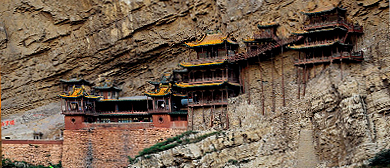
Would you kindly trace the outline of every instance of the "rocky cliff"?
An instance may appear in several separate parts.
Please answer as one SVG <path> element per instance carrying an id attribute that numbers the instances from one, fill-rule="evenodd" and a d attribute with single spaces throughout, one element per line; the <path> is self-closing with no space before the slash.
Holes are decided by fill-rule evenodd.
<path id="1" fill-rule="evenodd" d="M 356 48 L 365 52 L 364 61 L 358 64 L 335 64 L 310 70 L 310 76 L 306 88 L 306 95 L 297 100 L 297 81 L 292 63 L 295 53 L 287 52 L 276 57 L 275 63 L 265 62 L 260 66 L 251 65 L 247 73 L 253 79 L 249 83 L 250 93 L 231 100 L 230 110 L 233 120 L 232 129 L 226 137 L 214 137 L 222 144 L 208 153 L 206 149 L 198 157 L 175 161 L 177 165 L 233 166 L 242 165 L 290 167 L 307 163 L 298 158 L 311 151 L 316 155 L 314 164 L 328 166 L 354 165 L 361 162 L 383 148 L 389 148 L 388 143 L 390 98 L 389 81 L 390 76 L 389 61 L 389 0 L 340 1 L 308 0 L 309 1 L 253 0 L 210 1 L 202 0 L 187 1 L 129 0 L 96 0 L 86 1 L 22 0 L 16 1 L 4 0 L 0 9 L 0 36 L 2 103 L 3 119 L 45 106 L 58 101 L 56 95 L 60 92 L 58 79 L 81 76 L 96 83 L 105 78 L 115 79 L 123 90 L 123 95 L 138 95 L 150 87 L 145 81 L 157 78 L 164 72 L 170 72 L 180 62 L 195 55 L 183 46 L 182 42 L 199 39 L 206 29 L 219 29 L 232 35 L 239 40 L 251 35 L 258 22 L 275 21 L 281 25 L 276 33 L 287 38 L 292 32 L 301 28 L 305 17 L 299 11 L 314 9 L 332 4 L 341 5 L 347 9 L 348 19 L 356 21 L 364 27 L 364 35 L 359 38 Z M 265 81 L 271 81 L 270 70 L 278 76 L 272 86 L 266 86 L 265 94 L 266 116 L 260 115 L 260 103 L 247 104 L 250 95 L 252 102 L 259 102 L 260 93 L 257 73 L 259 68 L 263 69 Z M 281 66 L 286 67 L 287 107 L 281 107 L 280 97 L 272 96 L 269 88 L 276 87 L 275 92 L 280 94 Z M 310 136 L 314 142 L 308 146 L 300 146 L 300 141 L 310 141 Z M 207 162 L 210 157 L 221 159 L 211 163 Z M 242 137 L 242 141 L 236 142 L 231 137 Z M 258 133 L 246 133 L 246 139 L 242 132 L 251 130 Z M 180 158 L 187 154 L 178 154 L 173 158 Z M 250 140 L 247 137 L 258 135 Z M 198 143 L 207 145 L 207 141 Z M 272 100 L 276 101 L 274 109 Z"/>

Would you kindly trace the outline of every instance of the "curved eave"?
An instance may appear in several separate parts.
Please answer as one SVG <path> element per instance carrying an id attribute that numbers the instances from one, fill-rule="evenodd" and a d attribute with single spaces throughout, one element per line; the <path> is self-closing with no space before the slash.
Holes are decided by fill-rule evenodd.
<path id="1" fill-rule="evenodd" d="M 224 44 L 225 40 L 228 44 L 234 45 L 238 45 L 238 43 L 230 40 L 226 40 L 227 39 L 223 40 L 214 40 L 216 41 L 202 43 L 202 42 L 197 44 L 195 43 L 185 43 L 185 47 L 186 46 L 190 48 L 194 48 L 208 46 L 212 46 Z"/>
<path id="2" fill-rule="evenodd" d="M 179 63 L 179 65 L 186 68 L 189 67 L 195 67 L 210 66 L 217 65 L 221 65 L 225 63 L 226 63 L 225 59 L 224 61 L 215 62 L 203 63 L 195 64 L 183 62 L 184 63 Z"/>
<path id="3" fill-rule="evenodd" d="M 303 12 L 305 11 L 301 12 L 305 15 L 311 16 L 312 15 L 316 15 L 324 13 L 330 12 L 334 10 L 339 10 L 345 12 L 346 10 L 346 9 L 338 7 L 333 7 L 331 8 L 326 9 L 320 10 L 322 9 L 318 10 L 309 12 Z"/>
<path id="4" fill-rule="evenodd" d="M 328 43 L 324 44 L 310 45 L 299 45 L 289 46 L 288 48 L 295 50 L 300 50 L 314 48 L 325 47 L 334 45 L 339 44 L 345 46 L 351 46 L 350 44 L 346 44 L 342 43 L 335 41 L 337 42 Z"/>
<path id="5" fill-rule="evenodd" d="M 209 87 L 220 86 L 226 84 L 228 84 L 234 86 L 240 86 L 240 84 L 239 84 L 228 82 L 224 81 L 226 82 L 212 83 L 198 84 L 194 84 L 178 83 L 174 85 L 181 88 L 189 88 L 204 87 Z"/>
<path id="6" fill-rule="evenodd" d="M 296 35 L 305 35 L 315 33 L 327 32 L 337 30 L 348 31 L 348 29 L 340 27 L 336 27 L 334 28 L 322 29 L 318 30 L 308 31 L 294 32 L 291 34 Z"/>

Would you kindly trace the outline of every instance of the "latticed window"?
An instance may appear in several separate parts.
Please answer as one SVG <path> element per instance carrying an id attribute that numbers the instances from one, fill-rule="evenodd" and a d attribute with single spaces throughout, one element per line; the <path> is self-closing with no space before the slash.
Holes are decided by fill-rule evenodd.
<path id="1" fill-rule="evenodd" d="M 103 123 L 110 123 L 111 122 L 110 118 L 102 118 L 99 120 Z"/>
<path id="2" fill-rule="evenodd" d="M 119 117 L 118 122 L 123 123 L 127 123 L 132 122 L 132 119 L 130 118 L 120 118 Z"/>

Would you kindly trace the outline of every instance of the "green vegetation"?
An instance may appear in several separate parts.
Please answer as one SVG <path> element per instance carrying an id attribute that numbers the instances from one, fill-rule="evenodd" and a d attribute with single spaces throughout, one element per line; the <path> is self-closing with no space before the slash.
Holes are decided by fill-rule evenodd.
<path id="1" fill-rule="evenodd" d="M 36 165 L 31 164 L 24 161 L 12 161 L 9 159 L 2 159 L 2 167 L 5 168 L 62 168 L 62 166 L 61 162 L 57 164 L 54 165 L 50 163 L 50 166 Z"/>
<path id="2" fill-rule="evenodd" d="M 230 163 L 234 165 L 238 164 L 238 161 L 233 159 L 231 159 L 227 161 L 229 162 L 227 163 Z"/>
<path id="3" fill-rule="evenodd" d="M 372 166 L 378 168 L 386 167 L 390 167 L 390 149 L 386 149 L 384 150 L 383 150 L 375 155 L 375 157 L 369 160 L 369 166 Z"/>
<path id="4" fill-rule="evenodd" d="M 182 145 L 193 143 L 196 143 L 204 139 L 213 135 L 221 133 L 220 131 L 216 132 L 213 132 L 196 137 L 193 139 L 189 139 L 188 137 L 189 135 L 198 133 L 199 132 L 191 131 L 187 131 L 179 135 L 172 138 L 168 138 L 167 140 L 156 144 L 148 148 L 146 148 L 139 152 L 139 154 L 133 158 L 129 156 L 128 156 L 130 164 L 132 164 L 136 162 L 136 158 L 146 156 L 145 158 L 149 159 L 150 158 L 149 154 L 155 153 L 173 148 L 177 146 Z M 187 137 L 186 138 L 182 140 L 183 137 Z"/>

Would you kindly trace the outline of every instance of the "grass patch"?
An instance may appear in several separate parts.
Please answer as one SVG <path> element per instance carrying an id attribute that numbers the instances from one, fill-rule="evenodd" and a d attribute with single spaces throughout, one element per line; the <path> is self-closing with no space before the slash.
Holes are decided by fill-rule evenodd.
<path id="1" fill-rule="evenodd" d="M 57 164 L 53 164 L 49 163 L 50 165 L 51 166 L 35 165 L 31 164 L 24 161 L 13 161 L 9 159 L 2 159 L 2 167 L 5 168 L 62 168 L 62 164 L 61 161 Z"/>
<path id="2" fill-rule="evenodd" d="M 375 155 L 374 158 L 370 159 L 369 162 L 369 166 L 380 167 L 390 167 L 390 149 L 387 149 L 383 150 Z"/>
<path id="3" fill-rule="evenodd" d="M 234 165 L 238 164 L 238 161 L 233 159 L 229 159 L 228 162 L 229 163 L 230 163 Z"/>
<path id="4" fill-rule="evenodd" d="M 217 132 L 213 132 L 199 136 L 193 139 L 189 139 L 188 137 L 189 135 L 199 133 L 195 131 L 187 131 L 177 136 L 170 138 L 169 138 L 165 141 L 158 143 L 148 148 L 146 148 L 139 152 L 139 154 L 134 158 L 130 158 L 132 157 L 128 156 L 130 164 L 133 164 L 136 160 L 136 158 L 144 156 L 162 151 L 164 151 L 173 148 L 177 146 L 182 145 L 193 143 L 196 143 L 203 140 L 204 139 L 213 135 L 221 133 L 219 131 Z M 187 137 L 184 139 L 182 138 Z"/>

